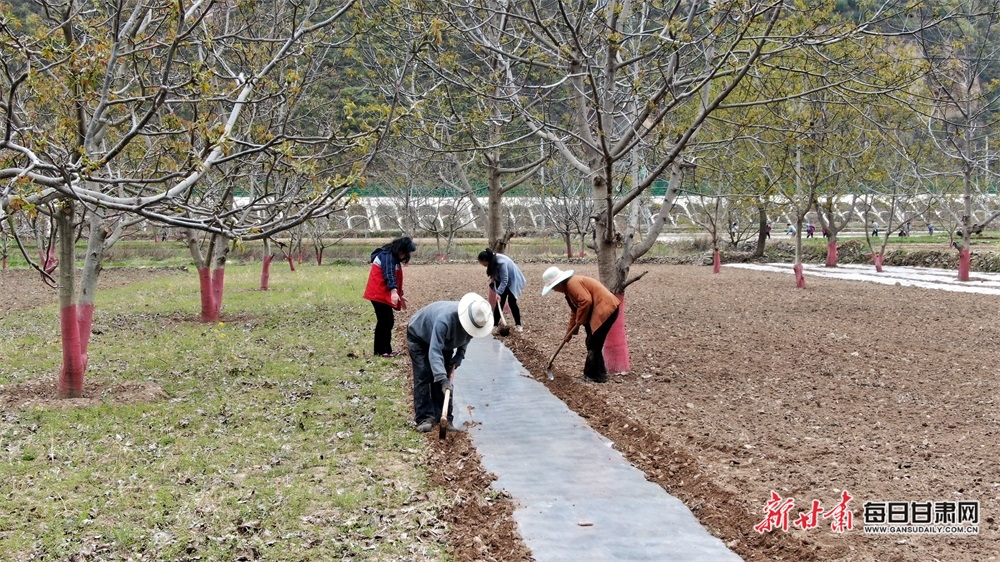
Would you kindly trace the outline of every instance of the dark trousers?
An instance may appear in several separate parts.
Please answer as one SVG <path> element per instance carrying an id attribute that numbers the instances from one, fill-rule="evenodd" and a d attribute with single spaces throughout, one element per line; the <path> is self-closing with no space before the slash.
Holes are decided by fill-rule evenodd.
<path id="1" fill-rule="evenodd" d="M 616 309 L 597 330 L 591 332 L 589 324 L 584 326 L 587 334 L 586 343 L 586 347 L 588 352 L 584 367 L 584 375 L 589 379 L 603 382 L 607 377 L 607 371 L 604 359 L 603 348 L 609 332 L 612 326 L 618 317 L 620 309 Z"/>
<path id="2" fill-rule="evenodd" d="M 425 421 L 438 422 L 441 418 L 444 400 L 444 394 L 439 383 L 434 382 L 433 375 L 429 359 L 429 347 L 422 341 L 407 335 L 407 344 L 413 372 L 413 389 L 414 421 L 419 424 Z M 445 350 L 443 354 L 445 358 L 445 367 L 450 373 L 453 353 L 451 350 Z M 449 403 L 448 422 L 453 421 L 453 401 Z"/>
<path id="3" fill-rule="evenodd" d="M 374 331 L 374 355 L 380 355 L 392 352 L 392 332 L 394 325 L 394 315 L 392 307 L 383 303 L 371 301 L 373 305 L 377 319 Z"/>
<path id="4" fill-rule="evenodd" d="M 521 317 L 516 297 L 511 293 L 509 289 L 506 289 L 503 294 L 499 296 L 497 304 L 494 307 L 493 313 L 494 319 L 494 328 L 500 323 L 500 312 L 505 306 L 509 305 L 510 310 L 514 320 L 515 325 L 521 325 Z"/>

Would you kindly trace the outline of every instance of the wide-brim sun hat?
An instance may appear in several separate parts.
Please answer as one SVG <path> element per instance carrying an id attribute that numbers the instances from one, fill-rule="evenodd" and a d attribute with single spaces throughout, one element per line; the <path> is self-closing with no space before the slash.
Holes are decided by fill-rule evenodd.
<path id="1" fill-rule="evenodd" d="M 543 296 L 549 293 L 555 286 L 569 278 L 574 274 L 574 270 L 560 270 L 557 266 L 552 266 L 543 273 L 542 277 L 544 285 L 541 294 Z"/>
<path id="2" fill-rule="evenodd" d="M 486 299 L 477 293 L 468 293 L 462 297 L 459 303 L 458 312 L 459 319 L 462 326 L 468 334 L 475 338 L 483 337 L 491 333 L 493 326 L 493 313 L 492 308 Z"/>

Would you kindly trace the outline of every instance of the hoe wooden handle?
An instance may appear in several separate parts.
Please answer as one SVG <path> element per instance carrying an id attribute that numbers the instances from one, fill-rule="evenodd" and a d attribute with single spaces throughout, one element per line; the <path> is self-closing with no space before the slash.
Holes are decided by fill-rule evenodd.
<path id="1" fill-rule="evenodd" d="M 558 355 L 561 350 L 566 343 L 564 339 L 557 348 L 556 350 L 551 357 L 547 365 L 548 368 L 551 368 L 557 355 Z"/>
<path id="2" fill-rule="evenodd" d="M 451 397 L 451 389 L 446 389 L 445 393 L 442 413 L 439 425 L 439 439 L 445 439 L 447 431 L 448 419 L 448 413 Z"/>

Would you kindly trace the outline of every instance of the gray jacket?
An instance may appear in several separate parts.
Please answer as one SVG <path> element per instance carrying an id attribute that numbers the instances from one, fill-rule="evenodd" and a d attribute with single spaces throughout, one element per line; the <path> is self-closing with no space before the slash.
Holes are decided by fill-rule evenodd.
<path id="1" fill-rule="evenodd" d="M 509 288 L 516 299 L 519 299 L 522 292 L 526 284 L 526 280 L 523 274 L 514 262 L 508 257 L 502 254 L 496 254 L 497 270 L 493 282 L 495 291 L 501 295 Z"/>
<path id="2" fill-rule="evenodd" d="M 447 380 L 449 365 L 457 368 L 463 361 L 469 342 L 473 339 L 462 326 L 458 317 L 458 301 L 438 301 L 425 306 L 411 317 L 407 331 L 408 339 L 419 342 L 427 346 L 430 365 L 435 383 Z"/>

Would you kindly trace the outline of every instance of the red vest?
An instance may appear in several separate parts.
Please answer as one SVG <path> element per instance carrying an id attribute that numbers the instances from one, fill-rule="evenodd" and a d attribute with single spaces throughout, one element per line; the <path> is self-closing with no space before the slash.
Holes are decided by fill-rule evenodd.
<path id="1" fill-rule="evenodd" d="M 386 284 L 381 265 L 373 263 L 371 267 L 369 277 L 363 297 L 374 302 L 379 302 L 391 306 L 391 293 Z M 403 296 L 403 268 L 397 265 L 395 273 L 397 288 L 399 296 Z M 399 308 L 398 304 L 395 308 Z"/>

